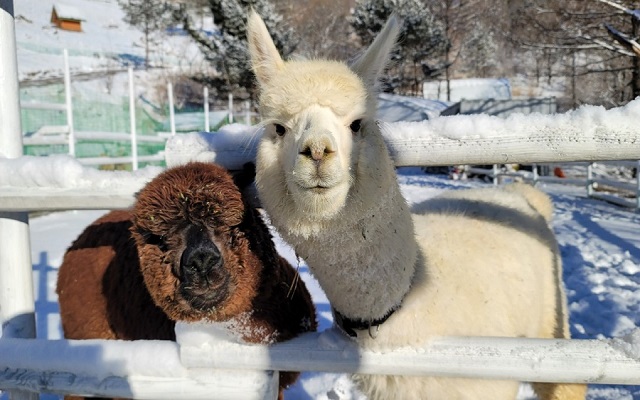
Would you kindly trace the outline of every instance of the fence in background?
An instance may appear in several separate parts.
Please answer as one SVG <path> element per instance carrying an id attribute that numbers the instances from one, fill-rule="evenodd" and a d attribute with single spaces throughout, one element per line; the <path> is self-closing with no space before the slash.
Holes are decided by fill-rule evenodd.
<path id="1" fill-rule="evenodd" d="M 175 113 L 175 99 L 172 82 L 167 83 L 168 114 L 168 124 L 162 123 L 165 117 L 159 109 L 144 98 L 136 96 L 133 68 L 128 68 L 128 106 L 107 100 L 98 103 L 91 97 L 101 97 L 95 94 L 87 95 L 87 88 L 75 97 L 70 72 L 68 51 L 64 49 L 64 90 L 32 87 L 24 90 L 21 106 L 23 121 L 27 132 L 23 140 L 29 154 L 42 155 L 67 152 L 85 165 L 128 164 L 135 170 L 139 163 L 160 163 L 164 161 L 163 152 L 165 140 L 179 132 L 209 130 L 234 121 L 245 123 L 255 121 L 256 116 L 249 101 L 235 102 L 230 93 L 226 107 L 209 112 L 210 98 L 208 88 L 204 88 L 204 112 Z"/>
<path id="2" fill-rule="evenodd" d="M 495 164 L 490 168 L 484 168 L 465 166 L 462 169 L 466 174 L 484 176 L 492 180 L 495 185 L 511 180 L 526 181 L 535 184 L 542 182 L 580 186 L 584 187 L 586 193 L 589 197 L 609 202 L 621 206 L 633 208 L 640 208 L 640 165 L 640 161 L 618 161 L 609 163 L 574 163 L 562 166 L 531 164 L 531 171 L 513 170 L 504 165 Z M 630 172 L 627 177 L 614 178 L 612 173 L 606 174 L 597 174 L 598 168 L 607 168 L 611 170 L 617 168 L 623 168 Z M 569 167 L 574 171 L 578 169 L 583 170 L 581 174 L 570 174 L 573 176 L 563 176 L 562 167 Z M 540 174 L 540 170 L 546 170 L 544 174 Z M 635 177 L 630 171 L 635 171 Z"/>

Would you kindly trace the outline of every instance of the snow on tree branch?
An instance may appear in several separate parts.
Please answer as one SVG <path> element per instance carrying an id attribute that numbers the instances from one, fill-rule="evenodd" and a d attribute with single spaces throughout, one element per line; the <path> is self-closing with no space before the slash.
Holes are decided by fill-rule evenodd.
<path id="1" fill-rule="evenodd" d="M 640 57 L 640 44 L 635 40 L 631 38 L 627 35 L 619 31 L 610 25 L 608 24 L 604 24 L 609 34 L 618 42 L 635 53 L 636 56 Z"/>

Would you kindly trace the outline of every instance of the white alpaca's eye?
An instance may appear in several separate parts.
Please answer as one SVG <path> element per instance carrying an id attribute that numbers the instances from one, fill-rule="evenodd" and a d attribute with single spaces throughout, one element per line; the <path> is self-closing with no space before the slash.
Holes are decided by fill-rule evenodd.
<path id="1" fill-rule="evenodd" d="M 359 132 L 361 128 L 362 120 L 360 119 L 356 119 L 358 120 L 354 120 L 350 125 L 350 129 L 351 129 L 353 133 L 355 133 Z"/>
<path id="2" fill-rule="evenodd" d="M 283 125 L 279 124 L 275 123 L 277 124 L 274 124 L 275 130 L 278 135 L 278 136 L 282 136 L 286 133 L 286 129 Z"/>

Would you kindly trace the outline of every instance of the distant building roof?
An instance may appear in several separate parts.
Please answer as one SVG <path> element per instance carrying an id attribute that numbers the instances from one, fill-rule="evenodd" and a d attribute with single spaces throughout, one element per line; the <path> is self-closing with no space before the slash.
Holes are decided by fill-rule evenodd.
<path id="1" fill-rule="evenodd" d="M 59 19 L 79 21 L 84 21 L 85 19 L 81 11 L 76 7 L 65 4 L 59 3 L 53 4 L 53 10 L 56 14 Z"/>
<path id="2" fill-rule="evenodd" d="M 449 101 L 457 102 L 463 99 L 469 100 L 482 99 L 495 99 L 504 100 L 511 99 L 511 88 L 509 80 L 502 78 L 498 79 L 476 78 L 470 79 L 454 79 L 450 80 L 450 97 Z M 447 102 L 447 85 L 446 81 L 437 81 L 435 82 L 425 82 L 423 86 L 423 96 L 428 99 L 442 100 Z"/>
<path id="3" fill-rule="evenodd" d="M 485 114 L 497 116 L 505 118 L 513 114 L 529 114 L 533 113 L 548 114 L 553 114 L 557 112 L 557 105 L 555 97 L 547 97 L 545 98 L 511 99 L 507 100 L 491 99 L 482 99 L 468 100 L 464 99 L 441 112 L 442 116 L 461 114 Z"/>
<path id="4" fill-rule="evenodd" d="M 431 119 L 437 116 L 444 110 L 448 108 L 452 103 L 442 101 L 396 95 L 384 93 L 378 94 L 378 104 L 377 115 L 379 119 L 386 122 L 407 121 L 419 121 Z"/>

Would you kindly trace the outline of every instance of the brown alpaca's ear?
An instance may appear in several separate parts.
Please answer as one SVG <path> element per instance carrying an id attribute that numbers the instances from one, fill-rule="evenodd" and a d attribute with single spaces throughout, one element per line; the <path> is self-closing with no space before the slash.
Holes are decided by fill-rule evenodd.
<path id="1" fill-rule="evenodd" d="M 275 73 L 283 67 L 284 63 L 262 19 L 253 9 L 248 17 L 247 28 L 248 45 L 251 58 L 252 67 L 260 85 L 263 86 L 268 83 Z"/>
<path id="2" fill-rule="evenodd" d="M 381 31 L 376 37 L 372 44 L 368 48 L 365 53 L 361 56 L 351 65 L 351 69 L 363 80 L 368 87 L 373 87 L 389 62 L 390 54 L 394 47 L 403 21 L 395 14 L 392 14 Z"/>

